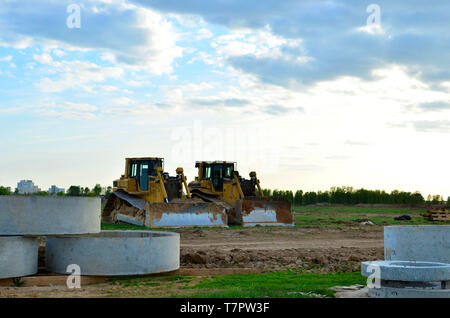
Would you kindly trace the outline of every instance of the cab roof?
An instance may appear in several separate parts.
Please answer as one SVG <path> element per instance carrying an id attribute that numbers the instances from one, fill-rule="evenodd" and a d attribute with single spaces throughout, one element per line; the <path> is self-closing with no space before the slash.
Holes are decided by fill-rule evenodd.
<path id="1" fill-rule="evenodd" d="M 126 160 L 134 160 L 138 161 L 149 160 L 164 160 L 164 158 L 154 157 L 133 157 L 131 158 L 126 158 Z"/>
<path id="2" fill-rule="evenodd" d="M 236 165 L 236 162 L 228 161 L 196 161 L 195 166 L 195 167 L 199 167 L 200 164 L 231 164 Z"/>

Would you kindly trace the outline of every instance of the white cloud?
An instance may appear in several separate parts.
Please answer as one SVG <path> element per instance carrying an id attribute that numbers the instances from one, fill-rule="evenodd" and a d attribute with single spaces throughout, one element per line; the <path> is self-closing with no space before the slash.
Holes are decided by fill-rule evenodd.
<path id="1" fill-rule="evenodd" d="M 197 31 L 197 34 L 196 39 L 199 40 L 208 39 L 212 37 L 213 37 L 213 33 L 208 29 L 206 28 L 202 28 Z"/>
<path id="2" fill-rule="evenodd" d="M 11 62 L 13 58 L 10 54 L 9 56 L 1 57 L 0 58 L 0 62 L 3 62 L 8 63 L 9 61 L 9 67 L 12 68 L 16 68 L 16 64 L 12 62 Z"/>
<path id="3" fill-rule="evenodd" d="M 133 99 L 126 97 L 118 97 L 120 98 L 116 98 L 112 100 L 111 99 L 111 104 L 115 106 L 127 106 L 133 104 L 135 104 L 135 101 Z"/>
<path id="4" fill-rule="evenodd" d="M 57 117 L 63 119 L 84 120 L 91 120 L 97 118 L 97 115 L 93 113 L 88 112 L 70 111 L 63 111 L 51 109 L 40 109 L 33 111 L 37 114 L 42 116 Z"/>
<path id="5" fill-rule="evenodd" d="M 200 84 L 191 83 L 183 85 L 180 85 L 176 88 L 179 88 L 184 91 L 190 91 L 188 92 L 198 91 L 202 91 L 210 89 L 211 89 L 215 86 L 211 83 L 203 82 L 199 83 Z"/>
<path id="6" fill-rule="evenodd" d="M 32 6 L 25 0 L 3 3 L 0 12 L 0 25 L 2 25 L 2 36 L 0 40 L 0 45 L 18 48 L 27 48 L 37 43 L 46 49 L 53 49 L 55 56 L 61 57 L 65 54 L 61 49 L 67 50 L 90 51 L 96 51 L 102 54 L 103 59 L 122 64 L 128 67 L 145 70 L 158 75 L 172 72 L 172 64 L 175 59 L 182 56 L 182 48 L 176 45 L 177 35 L 171 23 L 160 14 L 155 11 L 129 4 L 123 1 L 109 1 L 106 6 L 96 1 L 90 1 L 82 4 L 82 21 L 89 21 L 89 28 L 84 25 L 79 29 L 74 30 L 58 24 L 65 19 L 60 19 L 60 14 L 64 14 L 68 1 L 59 1 L 43 2 L 38 5 Z M 40 59 L 45 58 L 48 62 L 48 57 L 42 55 Z"/>
<path id="7" fill-rule="evenodd" d="M 269 26 L 267 26 L 262 30 L 258 30 L 252 31 L 248 30 L 242 31 L 234 31 L 230 34 L 220 36 L 213 41 L 212 47 L 216 49 L 218 54 L 226 57 L 250 55 L 259 58 L 263 57 L 276 58 L 281 58 L 294 61 L 298 61 L 299 58 L 306 58 L 302 56 L 294 55 L 288 51 L 283 52 L 284 47 L 292 49 L 297 53 L 302 50 L 302 43 L 301 39 L 288 39 L 274 34 Z"/>
<path id="8" fill-rule="evenodd" d="M 34 54 L 33 56 L 34 60 L 35 60 L 41 63 L 42 64 L 47 64 L 51 65 L 53 63 L 53 59 L 52 58 L 49 54 L 45 53 L 44 53 L 40 55 Z"/>
<path id="9" fill-rule="evenodd" d="M 87 104 L 83 104 L 68 102 L 64 102 L 60 104 L 60 107 L 68 110 L 85 111 L 94 111 L 98 109 L 98 107 L 93 105 Z"/>
<path id="10" fill-rule="evenodd" d="M 146 42 L 144 45 L 136 47 L 135 56 L 118 55 L 119 59 L 122 58 L 134 60 L 134 64 L 145 68 L 153 73 L 157 74 L 172 73 L 172 63 L 175 58 L 182 57 L 182 48 L 176 45 L 176 41 L 177 37 L 172 27 L 172 24 L 165 19 L 163 19 L 161 15 L 151 10 L 139 8 L 140 9 L 136 9 L 137 15 L 137 22 L 140 28 L 143 28 L 147 30 Z"/>
<path id="11" fill-rule="evenodd" d="M 143 114 L 144 115 L 154 115 L 155 113 L 156 112 L 161 111 L 167 114 L 167 110 L 162 110 L 155 105 L 153 104 L 141 104 L 136 106 L 128 107 L 111 107 L 103 110 L 102 113 L 114 116 L 118 116 L 122 117 L 124 115 L 135 116 L 135 118 L 141 118 Z"/>
<path id="12" fill-rule="evenodd" d="M 9 56 L 1 57 L 0 58 L 0 62 L 10 62 L 12 60 L 12 56 L 10 54 Z"/>
<path id="13" fill-rule="evenodd" d="M 334 0 L 305 1 L 291 0 L 279 1 L 261 0 L 233 1 L 211 0 L 206 2 L 195 0 L 174 1 L 160 0 L 133 0 L 140 5 L 178 14 L 196 14 L 202 17 L 209 23 L 225 27 L 229 30 L 249 30 L 254 33 L 268 25 L 272 27 L 274 36 L 289 39 L 303 39 L 305 52 L 310 58 L 308 62 L 294 65 L 283 57 L 290 54 L 295 61 L 300 56 L 306 55 L 300 50 L 292 50 L 285 47 L 279 48 L 283 55 L 277 58 L 277 46 L 259 57 L 256 48 L 242 38 L 228 39 L 228 44 L 221 49 L 233 58 L 226 60 L 234 67 L 255 75 L 266 82 L 289 87 L 293 81 L 309 87 L 320 81 L 335 79 L 344 76 L 352 76 L 367 80 L 374 69 L 383 67 L 388 64 L 398 64 L 408 67 L 410 74 L 419 73 L 425 82 L 435 85 L 450 79 L 450 59 L 442 57 L 443 52 L 447 52 L 450 35 L 442 31 L 450 28 L 450 19 L 446 16 L 450 9 L 450 2 L 441 0 L 433 2 L 433 7 L 422 1 L 398 0 L 400 1 L 379 0 L 375 3 L 382 9 L 379 18 L 372 19 L 373 15 L 367 11 L 367 4 L 356 1 Z M 368 27 L 359 28 L 364 22 L 375 21 Z M 240 49 L 246 54 L 238 55 Z"/>
<path id="14" fill-rule="evenodd" d="M 210 65 L 218 67 L 222 67 L 224 66 L 223 59 L 222 57 L 216 57 L 210 54 L 200 51 L 190 60 L 189 59 L 188 64 L 191 64 L 196 61 L 201 61 L 207 65 Z"/>
<path id="15" fill-rule="evenodd" d="M 126 89 L 122 89 L 115 86 L 109 85 L 101 85 L 98 87 L 101 92 L 111 93 L 115 92 L 116 93 L 130 94 L 132 93 L 130 90 Z"/>
<path id="16" fill-rule="evenodd" d="M 67 55 L 65 54 L 67 53 L 62 50 L 58 49 L 54 49 L 52 52 L 54 55 L 60 58 L 65 55 Z"/>
<path id="17" fill-rule="evenodd" d="M 369 25 L 362 27 L 358 28 L 357 30 L 361 32 L 365 32 L 372 35 L 385 35 L 386 33 L 386 32 L 381 25 L 377 24 L 371 24 L 373 25 Z"/>
<path id="18" fill-rule="evenodd" d="M 21 112 L 27 109 L 28 108 L 23 106 L 21 107 L 12 107 L 4 108 L 0 108 L 0 114 L 4 114 L 11 113 Z"/>
<path id="19" fill-rule="evenodd" d="M 122 76 L 124 72 L 122 68 L 118 67 L 103 67 L 93 63 L 76 60 L 72 61 L 52 62 L 54 61 L 49 60 L 47 54 L 39 55 L 34 58 L 43 63 L 50 63 L 54 68 L 52 70 L 59 74 L 59 78 L 55 79 L 51 79 L 47 77 L 43 77 L 39 82 L 35 84 L 41 91 L 49 93 L 54 92 L 61 92 L 68 89 L 79 88 L 89 91 L 93 89 L 86 84 L 93 82 L 102 82 L 109 78 L 114 78 L 116 79 Z"/>
<path id="20" fill-rule="evenodd" d="M 73 119 L 77 120 L 84 119 L 93 119 L 97 118 L 97 114 L 98 108 L 97 106 L 85 103 L 76 103 L 70 102 L 64 101 L 66 102 L 55 103 L 57 102 L 48 102 L 41 105 L 35 107 L 34 113 L 35 113 L 41 116 L 56 117 L 63 119 Z"/>
<path id="21" fill-rule="evenodd" d="M 143 86 L 143 84 L 145 83 L 134 80 L 130 80 L 126 81 L 126 84 L 133 87 L 139 87 Z"/>

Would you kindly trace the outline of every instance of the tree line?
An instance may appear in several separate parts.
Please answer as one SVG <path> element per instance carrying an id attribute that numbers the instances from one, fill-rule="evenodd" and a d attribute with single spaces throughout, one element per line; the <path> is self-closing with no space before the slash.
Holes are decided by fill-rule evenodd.
<path id="1" fill-rule="evenodd" d="M 426 199 L 417 191 L 412 193 L 398 190 L 394 190 L 389 193 L 383 190 L 378 190 L 356 189 L 344 186 L 345 187 L 333 187 L 326 191 L 313 191 L 305 192 L 301 190 L 293 191 L 289 190 L 267 189 L 263 189 L 263 194 L 267 197 L 287 199 L 291 204 L 298 205 L 305 205 L 322 203 L 335 204 L 345 204 L 349 205 L 356 204 L 396 204 L 417 205 L 429 203 L 430 204 L 440 204 L 445 202 L 441 195 L 428 195 Z M 62 192 L 57 193 L 58 196 L 78 196 L 93 197 L 100 196 L 102 189 L 101 184 L 96 184 L 91 190 L 87 187 L 75 186 L 70 186 L 66 193 Z M 5 195 L 18 194 L 18 190 L 11 192 L 11 188 L 0 186 L 0 195 Z M 108 186 L 105 193 L 105 197 L 108 198 L 112 191 L 112 187 Z M 52 195 L 45 191 L 33 193 L 33 195 Z M 450 200 L 447 200 L 447 205 L 450 205 Z"/>
<path id="2" fill-rule="evenodd" d="M 101 196 L 102 188 L 100 184 L 96 184 L 91 190 L 89 187 L 74 186 L 70 186 L 67 192 L 59 192 L 54 195 L 61 196 L 75 196 L 94 197 Z M 17 187 L 13 193 L 10 187 L 6 187 L 0 186 L 0 195 L 19 195 Z M 33 192 L 32 195 L 46 196 L 53 195 L 48 192 L 46 191 Z M 105 193 L 105 197 L 109 197 L 109 196 L 112 191 L 112 187 L 108 186 Z"/>
<path id="3" fill-rule="evenodd" d="M 301 190 L 294 191 L 288 190 L 280 190 L 262 189 L 264 196 L 268 197 L 286 199 L 294 205 L 305 205 L 322 203 L 335 204 L 344 204 L 348 205 L 359 204 L 395 204 L 418 205 L 427 203 L 434 204 L 439 204 L 445 202 L 441 195 L 428 195 L 426 201 L 420 192 L 409 192 L 394 190 L 389 193 L 383 190 L 378 190 L 356 189 L 344 186 L 345 187 L 333 187 L 326 191 L 313 191 L 305 192 Z M 449 199 L 446 204 L 450 204 Z"/>
<path id="4" fill-rule="evenodd" d="M 68 196 L 80 196 L 93 197 L 100 196 L 102 189 L 101 185 L 97 183 L 91 191 L 88 187 L 72 186 L 70 186 L 65 195 Z M 112 191 L 112 187 L 108 186 L 105 193 L 105 197 L 109 197 L 109 196 Z"/>

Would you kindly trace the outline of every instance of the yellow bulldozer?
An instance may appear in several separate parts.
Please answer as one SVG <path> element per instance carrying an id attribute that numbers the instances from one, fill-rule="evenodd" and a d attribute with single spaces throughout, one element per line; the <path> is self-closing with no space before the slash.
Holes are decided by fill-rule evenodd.
<path id="1" fill-rule="evenodd" d="M 164 172 L 164 159 L 155 157 L 146 157 L 142 158 L 126 158 L 125 173 L 117 180 L 113 181 L 113 191 L 107 201 L 102 213 L 102 221 L 108 223 L 116 223 L 121 222 L 140 226 L 155 227 L 216 226 L 226 227 L 228 223 L 226 210 L 223 206 L 213 203 L 191 198 L 190 191 L 182 168 L 176 168 L 176 176 L 169 176 L 168 172 Z M 186 193 L 183 193 L 183 187 Z"/>
<path id="2" fill-rule="evenodd" d="M 253 226 L 257 225 L 266 226 L 270 225 L 275 226 L 293 226 L 294 222 L 290 202 L 286 200 L 268 198 L 264 197 L 260 184 L 255 172 L 249 172 L 250 179 L 245 179 L 241 177 L 236 169 L 236 163 L 223 161 L 199 161 L 194 165 L 198 170 L 198 175 L 194 181 L 190 182 L 188 188 L 193 197 L 199 198 L 206 202 L 213 203 L 225 208 L 228 218 L 228 224 L 233 224 L 247 226 Z"/>

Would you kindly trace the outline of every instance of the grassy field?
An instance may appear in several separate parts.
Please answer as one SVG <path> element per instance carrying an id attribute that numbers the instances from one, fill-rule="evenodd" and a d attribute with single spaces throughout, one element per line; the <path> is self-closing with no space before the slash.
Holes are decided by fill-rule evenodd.
<path id="1" fill-rule="evenodd" d="M 346 286 L 356 284 L 365 284 L 366 279 L 358 273 L 344 273 L 318 274 L 288 271 L 284 272 L 271 272 L 255 274 L 237 274 L 218 276 L 201 277 L 183 276 L 160 276 L 136 277 L 130 278 L 122 277 L 110 279 L 109 283 L 117 287 L 109 291 L 110 297 L 125 296 L 156 297 L 185 297 L 196 298 L 200 297 L 215 298 L 219 297 L 248 298 L 266 297 L 275 298 L 304 298 L 333 297 L 335 293 L 330 287 L 337 286 Z"/>
<path id="2" fill-rule="evenodd" d="M 425 220 L 422 216 L 426 211 L 425 209 L 397 208 L 377 208 L 346 206 L 340 206 L 336 207 L 330 206 L 319 207 L 315 206 L 294 206 L 293 208 L 296 227 L 334 227 L 339 228 L 355 226 L 364 221 L 370 221 L 376 225 L 382 226 L 391 225 L 419 225 L 442 224 L 449 224 L 444 222 L 434 222 Z M 409 215 L 411 220 L 398 221 L 393 218 L 403 215 Z"/>

